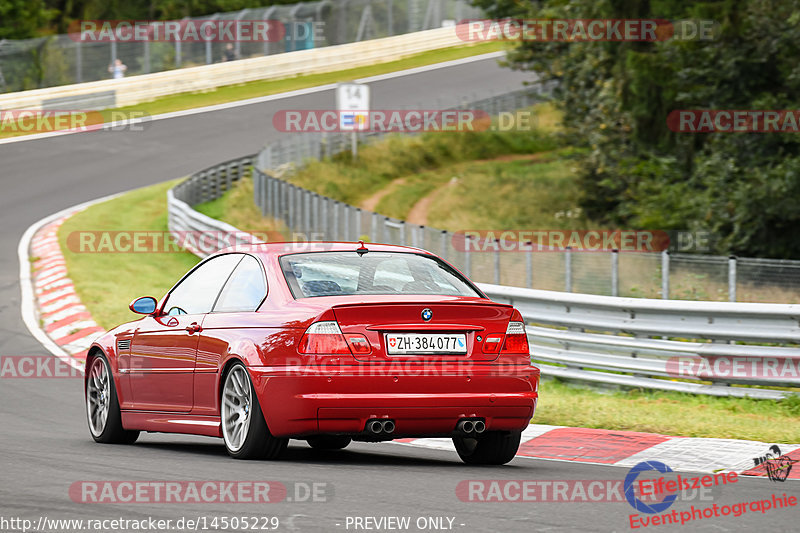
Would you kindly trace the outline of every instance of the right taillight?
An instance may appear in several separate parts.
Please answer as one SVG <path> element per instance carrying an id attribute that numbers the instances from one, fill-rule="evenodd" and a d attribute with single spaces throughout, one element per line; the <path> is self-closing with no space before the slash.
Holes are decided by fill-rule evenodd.
<path id="1" fill-rule="evenodd" d="M 524 322 L 512 321 L 508 324 L 503 347 L 501 353 L 506 354 L 529 354 L 529 347 Z"/>
<path id="2" fill-rule="evenodd" d="M 336 321 L 321 321 L 313 324 L 307 329 L 300 341 L 298 347 L 298 351 L 303 354 L 312 354 L 331 355 L 350 354 L 351 352 L 338 324 Z"/>

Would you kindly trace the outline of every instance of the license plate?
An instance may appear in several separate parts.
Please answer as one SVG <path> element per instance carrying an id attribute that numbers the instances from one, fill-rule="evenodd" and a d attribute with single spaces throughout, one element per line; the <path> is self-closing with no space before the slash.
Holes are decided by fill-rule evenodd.
<path id="1" fill-rule="evenodd" d="M 391 355 L 414 354 L 467 354 L 466 334 L 433 334 L 405 333 L 390 333 L 386 335 L 387 354 Z"/>

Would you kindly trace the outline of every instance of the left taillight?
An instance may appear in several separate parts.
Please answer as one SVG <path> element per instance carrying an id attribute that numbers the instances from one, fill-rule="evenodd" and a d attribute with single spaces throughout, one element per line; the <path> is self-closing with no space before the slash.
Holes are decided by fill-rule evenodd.
<path id="1" fill-rule="evenodd" d="M 312 324 L 308 327 L 300 341 L 298 348 L 299 353 L 304 354 L 339 355 L 351 353 L 346 340 L 337 322 L 335 321 L 321 321 Z"/>
<path id="2" fill-rule="evenodd" d="M 502 354 L 529 354 L 529 347 L 524 323 L 519 321 L 511 321 L 508 325 L 502 350 L 501 351 Z"/>

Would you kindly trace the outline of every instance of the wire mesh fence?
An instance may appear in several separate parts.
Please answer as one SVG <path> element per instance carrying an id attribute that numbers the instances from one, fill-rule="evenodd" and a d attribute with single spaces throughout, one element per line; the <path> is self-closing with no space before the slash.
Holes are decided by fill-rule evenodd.
<path id="1" fill-rule="evenodd" d="M 320 159 L 349 148 L 350 134 L 320 135 L 307 134 L 294 136 L 285 141 L 271 144 L 255 156 L 224 163 L 198 173 L 175 189 L 175 195 L 191 205 L 216 198 L 229 189 L 232 182 L 247 175 L 246 166 L 253 162 L 254 201 L 264 214 L 281 222 L 291 233 L 288 238 L 318 240 L 379 242 L 419 247 L 443 257 L 476 281 L 508 286 L 613 296 L 697 300 L 792 303 L 800 302 L 800 261 L 746 258 L 663 252 L 619 252 L 564 250 L 539 250 L 534 246 L 507 251 L 476 246 L 463 234 L 415 224 L 352 206 L 296 186 L 285 180 L 274 176 L 313 159 Z M 527 107 L 540 100 L 544 92 L 540 86 L 462 104 L 472 109 L 493 107 L 498 113 Z M 382 134 L 369 135 L 368 140 L 378 139 Z"/>
<path id="2" fill-rule="evenodd" d="M 0 40 L 0 92 L 11 92 L 108 79 L 113 75 L 112 65 L 118 58 L 126 67 L 125 76 L 159 72 L 184 67 L 209 64 L 231 59 L 240 59 L 367 40 L 436 28 L 467 18 L 479 17 L 482 12 L 465 0 L 322 0 L 322 1 L 254 8 L 196 18 L 187 17 L 179 21 L 184 25 L 190 21 L 207 21 L 223 22 L 270 21 L 283 28 L 278 37 L 266 40 L 238 39 L 231 43 L 233 50 L 228 49 L 228 42 L 198 39 L 174 40 L 104 38 L 101 42 L 78 32 L 24 40 Z M 156 25 L 151 24 L 146 26 L 151 36 Z"/>

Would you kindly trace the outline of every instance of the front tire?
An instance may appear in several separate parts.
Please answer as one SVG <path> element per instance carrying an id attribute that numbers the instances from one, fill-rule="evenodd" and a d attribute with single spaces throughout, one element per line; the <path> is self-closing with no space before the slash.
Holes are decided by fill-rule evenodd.
<path id="1" fill-rule="evenodd" d="M 238 459 L 276 459 L 283 453 L 288 444 L 288 439 L 274 437 L 270 432 L 265 421 L 259 402 L 248 373 L 243 364 L 235 363 L 227 374 L 223 386 L 221 402 L 221 417 L 223 437 L 229 456 Z"/>
<path id="2" fill-rule="evenodd" d="M 472 465 L 502 465 L 511 461 L 515 456 L 520 444 L 521 432 L 512 432 L 490 431 L 475 438 L 465 437 L 454 437 L 453 441 L 457 452 L 464 463 Z"/>
<path id="3" fill-rule="evenodd" d="M 136 441 L 140 433 L 139 431 L 127 431 L 122 425 L 120 408 L 114 381 L 110 366 L 104 354 L 94 356 L 87 375 L 85 395 L 88 423 L 91 435 L 96 442 L 114 444 L 131 444 Z"/>

